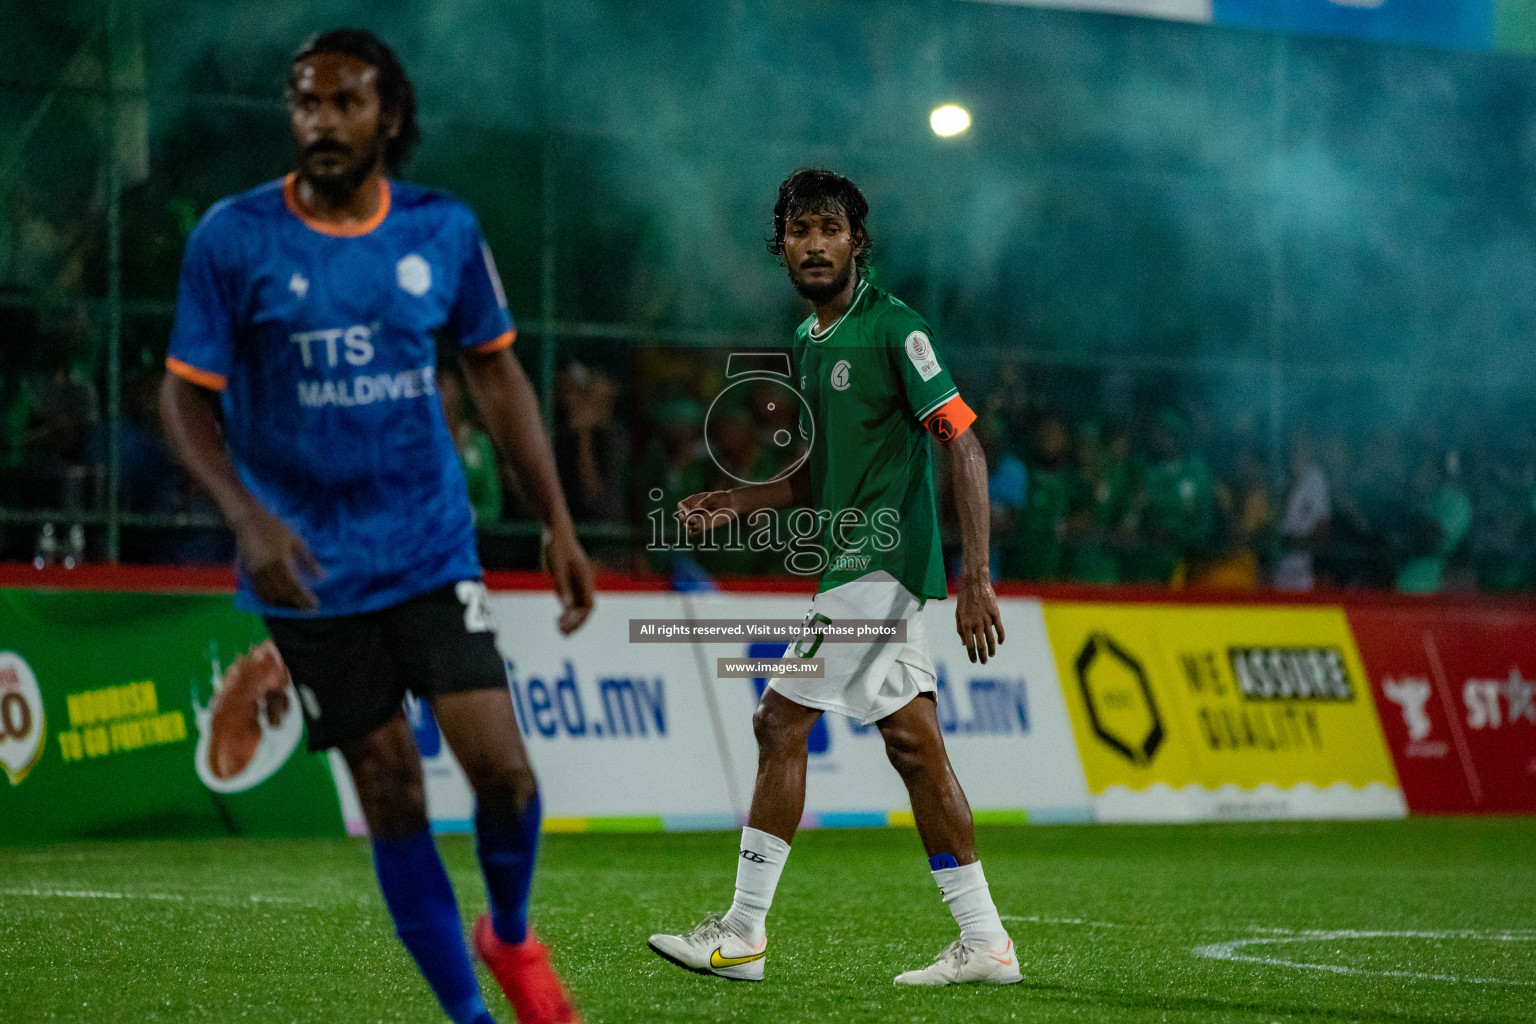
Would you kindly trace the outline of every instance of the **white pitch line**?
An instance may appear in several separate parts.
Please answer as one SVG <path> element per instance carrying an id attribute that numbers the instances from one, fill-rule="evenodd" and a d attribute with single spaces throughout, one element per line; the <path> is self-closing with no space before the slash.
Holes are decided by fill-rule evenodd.
<path id="1" fill-rule="evenodd" d="M 1001 920 L 1053 925 L 1071 925 L 1100 928 L 1123 928 L 1128 926 L 1107 922 L 1092 921 L 1080 918 L 1065 918 L 1034 916 L 1007 915 L 999 915 Z"/>
<path id="2" fill-rule="evenodd" d="M 1448 939 L 1501 942 L 1536 942 L 1536 933 L 1515 931 L 1495 932 L 1465 930 L 1445 931 L 1375 931 L 1338 930 L 1334 931 L 1302 931 L 1293 935 L 1261 938 L 1246 938 L 1196 947 L 1191 953 L 1205 958 L 1318 971 L 1350 976 L 1370 976 L 1435 981 L 1462 984 L 1536 987 L 1536 981 L 1472 977 L 1398 970 L 1381 970 L 1334 964 L 1304 962 L 1242 953 L 1246 947 L 1300 942 L 1390 938 L 1443 940 Z"/>
<path id="3" fill-rule="evenodd" d="M 101 899 L 117 900 L 136 899 L 182 901 L 186 898 L 184 894 L 162 893 L 130 893 L 90 890 L 74 890 L 23 888 L 0 888 L 0 896 L 27 896 L 41 898 Z"/>
<path id="4" fill-rule="evenodd" d="M 40 898 L 121 900 L 139 900 L 184 902 L 190 900 L 196 902 L 243 902 L 240 898 L 209 895 L 149 892 L 121 892 L 113 891 L 25 888 L 0 888 L 0 896 L 16 896 Z M 304 901 L 294 897 L 253 894 L 247 898 L 251 903 L 299 903 Z"/>
<path id="5" fill-rule="evenodd" d="M 1250 926 L 1248 931 L 1260 933 L 1260 937 L 1238 939 L 1196 947 L 1190 952 L 1204 958 L 1326 972 L 1346 976 L 1371 976 L 1435 981 L 1460 984 L 1536 987 L 1536 980 L 1484 978 L 1399 970 L 1380 970 L 1342 965 L 1313 963 L 1241 953 L 1247 947 L 1313 941 L 1383 938 L 1512 942 L 1536 942 L 1536 931 L 1509 930 L 1503 931 L 1460 930 L 1436 931 L 1293 930 L 1281 928 Z M 1081 918 L 1066 918 L 1031 915 L 1000 915 L 1001 920 L 1050 925 L 1067 925 L 1102 928 L 1159 928 L 1155 925 L 1138 926 L 1094 921 Z"/>

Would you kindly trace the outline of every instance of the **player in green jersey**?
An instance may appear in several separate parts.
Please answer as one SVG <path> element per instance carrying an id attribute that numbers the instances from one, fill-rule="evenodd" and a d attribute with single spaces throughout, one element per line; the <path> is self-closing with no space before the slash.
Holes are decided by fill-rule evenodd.
<path id="1" fill-rule="evenodd" d="M 711 917 L 688 933 L 652 935 L 650 945 L 660 955 L 689 970 L 741 980 L 762 980 L 767 952 L 766 916 L 804 807 L 808 734 L 823 712 L 833 710 L 879 727 L 891 763 L 905 783 L 932 874 L 962 933 L 929 967 L 902 973 L 897 983 L 928 985 L 1022 980 L 1012 941 L 1003 928 L 976 856 L 971 811 L 947 757 L 936 714 L 936 674 L 923 640 L 921 609 L 926 599 L 947 597 L 936 511 L 930 434 L 948 448 L 963 549 L 956 622 L 970 659 L 985 662 L 1005 637 L 989 574 L 987 473 L 980 443 L 968 429 L 976 417 L 960 397 L 926 323 L 906 305 L 871 284 L 862 273 L 870 248 L 865 198 L 849 180 L 826 170 L 798 170 L 780 186 L 771 250 L 780 255 L 793 285 L 815 310 L 795 334 L 794 359 L 802 401 L 801 432 L 809 441 L 809 459 L 780 481 L 691 495 L 678 508 L 690 534 L 765 510 L 808 505 L 825 527 L 816 566 L 822 578 L 807 625 L 853 618 L 906 621 L 906 640 L 870 644 L 822 643 L 824 633 L 797 645 L 795 654 L 823 658 L 823 679 L 787 674 L 772 678 L 753 719 L 760 759 L 748 823 L 742 832 L 734 903 L 725 917 Z"/>

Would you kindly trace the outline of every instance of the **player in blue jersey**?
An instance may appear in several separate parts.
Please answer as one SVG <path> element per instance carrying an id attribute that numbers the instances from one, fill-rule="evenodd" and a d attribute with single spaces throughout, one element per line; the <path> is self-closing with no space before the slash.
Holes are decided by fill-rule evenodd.
<path id="1" fill-rule="evenodd" d="M 343 30 L 316 36 L 291 63 L 287 94 L 299 167 L 288 177 L 218 203 L 187 242 L 161 411 L 171 443 L 194 477 L 211 492 L 236 534 L 240 566 L 237 606 L 262 613 L 302 698 L 312 749 L 338 747 L 349 766 L 371 834 L 378 881 L 400 937 L 455 1024 L 491 1023 L 468 956 L 455 897 L 428 830 L 420 759 L 400 703 L 407 690 L 428 701 L 476 796 L 475 835 L 491 906 L 473 930 L 476 950 L 500 983 L 522 1024 L 577 1020 L 542 946 L 527 926 L 527 903 L 541 818 L 538 787 L 523 747 L 487 611 L 466 484 L 434 387 L 438 334 L 457 343 L 467 385 L 501 454 L 513 462 L 544 514 L 549 565 L 563 606 L 558 627 L 567 634 L 582 625 L 593 605 L 593 573 L 574 533 L 531 385 L 509 348 L 516 334 L 492 257 L 471 211 L 449 197 L 389 179 L 418 140 L 413 89 L 394 53 L 367 31 Z"/>

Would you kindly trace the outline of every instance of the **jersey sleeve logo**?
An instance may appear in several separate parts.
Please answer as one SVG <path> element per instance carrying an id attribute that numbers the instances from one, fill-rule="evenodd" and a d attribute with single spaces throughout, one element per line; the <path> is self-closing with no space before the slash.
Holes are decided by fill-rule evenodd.
<path id="1" fill-rule="evenodd" d="M 431 267 L 423 257 L 415 253 L 411 253 L 400 260 L 397 264 L 397 282 L 400 288 L 412 295 L 418 297 L 424 296 L 430 290 L 432 282 Z"/>
<path id="2" fill-rule="evenodd" d="M 851 385 L 850 377 L 851 367 L 848 360 L 839 360 L 833 368 L 830 379 L 833 389 L 840 391 L 844 391 Z"/>
<path id="3" fill-rule="evenodd" d="M 922 381 L 927 382 L 939 373 L 941 368 L 927 335 L 920 331 L 914 331 L 908 335 L 905 341 L 905 351 Z"/>

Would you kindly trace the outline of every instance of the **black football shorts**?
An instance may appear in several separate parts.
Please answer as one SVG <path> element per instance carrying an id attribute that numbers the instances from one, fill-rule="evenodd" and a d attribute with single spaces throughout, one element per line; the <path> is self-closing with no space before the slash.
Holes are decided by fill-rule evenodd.
<path id="1" fill-rule="evenodd" d="M 407 690 L 423 700 L 437 695 L 507 687 L 504 664 L 497 649 L 482 582 L 462 581 L 414 597 L 386 609 L 353 615 L 305 618 L 266 617 L 266 625 L 294 681 L 307 723 L 309 749 L 316 750 L 345 745 L 368 735 L 399 713 Z"/>

